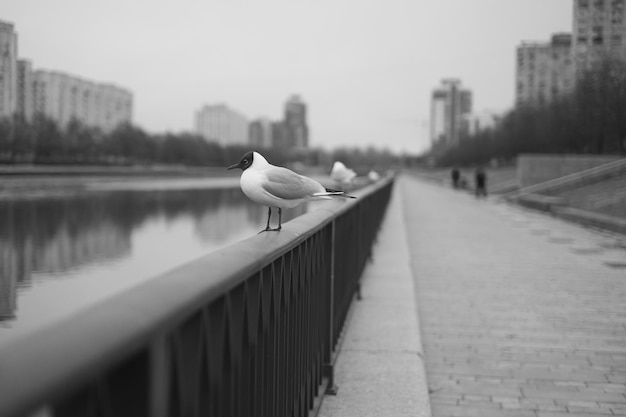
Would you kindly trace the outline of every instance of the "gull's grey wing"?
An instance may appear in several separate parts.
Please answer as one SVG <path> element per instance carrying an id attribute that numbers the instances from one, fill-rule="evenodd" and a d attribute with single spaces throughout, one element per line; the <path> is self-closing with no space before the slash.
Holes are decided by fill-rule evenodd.
<path id="1" fill-rule="evenodd" d="M 315 180 L 300 175 L 288 169 L 281 167 L 273 167 L 266 171 L 267 181 L 262 184 L 264 189 L 275 196 L 285 199 L 298 199 L 308 197 L 315 193 L 324 192 L 325 188 Z"/>

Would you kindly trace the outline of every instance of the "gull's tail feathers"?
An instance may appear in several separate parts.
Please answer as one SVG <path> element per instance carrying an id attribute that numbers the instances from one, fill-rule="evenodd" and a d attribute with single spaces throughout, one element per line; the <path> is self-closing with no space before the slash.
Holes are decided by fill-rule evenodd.
<path id="1" fill-rule="evenodd" d="M 351 198 L 355 199 L 357 197 L 346 194 L 345 193 L 344 191 L 336 190 L 327 188 L 325 192 L 322 192 L 313 194 L 313 196 L 318 197 L 336 197 Z"/>

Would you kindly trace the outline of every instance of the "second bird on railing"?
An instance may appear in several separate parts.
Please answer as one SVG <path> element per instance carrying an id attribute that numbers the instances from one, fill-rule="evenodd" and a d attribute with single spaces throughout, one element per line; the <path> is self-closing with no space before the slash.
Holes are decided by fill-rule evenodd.
<path id="1" fill-rule="evenodd" d="M 343 186 L 350 186 L 353 182 L 357 175 L 355 171 L 349 168 L 344 164 L 340 161 L 335 161 L 330 172 L 330 176 L 338 185 Z"/>
<path id="2" fill-rule="evenodd" d="M 280 231 L 282 226 L 282 208 L 293 208 L 309 200 L 326 199 L 337 197 L 348 198 L 356 198 L 338 190 L 328 189 L 318 182 L 308 177 L 296 173 L 286 168 L 272 165 L 259 152 L 252 151 L 245 153 L 238 163 L 230 166 L 228 170 L 238 168 L 242 169 L 240 184 L 242 190 L 249 199 L 261 205 L 268 206 L 268 212 L 267 227 L 258 233 L 266 231 Z M 279 217 L 278 225 L 275 229 L 270 228 L 270 223 L 272 207 L 277 208 Z"/>

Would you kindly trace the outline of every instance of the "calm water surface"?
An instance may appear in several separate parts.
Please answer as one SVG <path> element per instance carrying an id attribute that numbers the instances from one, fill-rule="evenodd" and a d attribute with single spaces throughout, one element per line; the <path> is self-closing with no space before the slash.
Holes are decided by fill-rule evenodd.
<path id="1" fill-rule="evenodd" d="M 52 192 L 46 187 L 0 196 L 0 346 L 61 319 L 67 318 L 94 304 L 195 258 L 254 235 L 265 226 L 267 209 L 253 204 L 245 197 L 232 179 L 183 179 L 167 180 L 161 179 L 96 182 L 78 187 L 58 188 Z M 283 222 L 306 212 L 306 206 L 283 212 Z"/>

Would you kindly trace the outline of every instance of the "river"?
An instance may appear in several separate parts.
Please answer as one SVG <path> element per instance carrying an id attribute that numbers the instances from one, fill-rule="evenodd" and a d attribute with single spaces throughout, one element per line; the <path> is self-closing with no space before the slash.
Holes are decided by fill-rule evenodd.
<path id="1" fill-rule="evenodd" d="M 57 179 L 52 187 L 47 179 L 38 182 L 36 178 L 22 182 L 26 187 L 0 187 L 0 346 L 57 321 L 65 319 L 101 301 L 186 262 L 254 235 L 265 227 L 267 208 L 255 205 L 244 196 L 238 186 L 237 178 L 131 178 L 117 179 L 92 178 L 82 181 Z M 283 213 L 283 223 L 307 211 L 304 205 Z"/>

